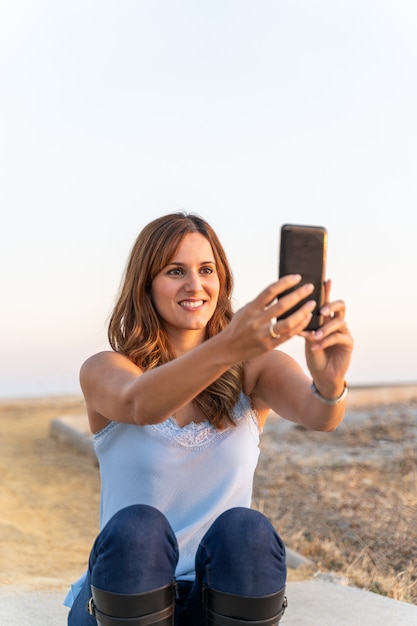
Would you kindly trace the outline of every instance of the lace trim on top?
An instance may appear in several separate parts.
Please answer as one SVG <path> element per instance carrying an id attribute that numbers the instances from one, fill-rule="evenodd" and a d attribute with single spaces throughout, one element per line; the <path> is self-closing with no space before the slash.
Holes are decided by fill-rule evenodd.
<path id="1" fill-rule="evenodd" d="M 191 422 L 183 427 L 178 426 L 175 418 L 171 417 L 162 423 L 148 426 L 158 435 L 182 447 L 192 448 L 203 447 L 209 444 L 215 439 L 223 438 L 228 435 L 235 426 L 230 426 L 222 430 L 218 430 L 207 420 L 199 423 Z M 259 430 L 257 418 L 250 404 L 249 398 L 242 394 L 239 399 L 233 410 L 233 416 L 237 425 L 246 418 L 248 421 L 252 432 L 257 440 L 259 440 Z"/>
<path id="2" fill-rule="evenodd" d="M 216 430 L 208 420 L 199 423 L 191 422 L 183 427 L 179 426 L 173 416 L 163 422 L 152 425 L 143 426 L 140 428 L 150 429 L 158 436 L 182 447 L 192 448 L 203 447 L 209 444 L 215 439 L 226 437 L 235 426 L 230 426 L 223 430 Z M 260 431 L 256 412 L 252 409 L 249 398 L 242 393 L 238 401 L 233 410 L 233 415 L 237 426 L 245 417 L 249 424 L 251 430 L 258 443 Z M 94 444 L 101 444 L 111 432 L 130 425 L 117 422 L 110 422 L 105 428 L 94 435 Z"/>

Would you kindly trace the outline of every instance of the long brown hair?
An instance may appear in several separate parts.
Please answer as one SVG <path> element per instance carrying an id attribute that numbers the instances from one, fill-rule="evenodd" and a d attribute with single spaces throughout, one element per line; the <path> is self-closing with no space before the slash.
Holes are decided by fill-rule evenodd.
<path id="1" fill-rule="evenodd" d="M 144 371 L 152 369 L 175 358 L 170 342 L 152 302 L 150 292 L 153 279 L 169 263 L 187 233 L 200 233 L 207 239 L 212 248 L 218 274 L 220 286 L 217 306 L 213 315 L 207 325 L 206 338 L 214 336 L 226 327 L 233 315 L 231 300 L 233 285 L 232 273 L 223 248 L 215 232 L 207 222 L 195 214 L 173 213 L 156 219 L 148 224 L 139 234 L 133 246 L 127 265 L 117 301 L 109 322 L 108 336 L 111 347 L 116 351 L 126 355 Z M 232 367 L 197 396 L 194 401 L 206 417 L 219 430 L 234 423 L 232 411 L 237 401 L 242 388 L 243 367 L 240 363 Z"/>

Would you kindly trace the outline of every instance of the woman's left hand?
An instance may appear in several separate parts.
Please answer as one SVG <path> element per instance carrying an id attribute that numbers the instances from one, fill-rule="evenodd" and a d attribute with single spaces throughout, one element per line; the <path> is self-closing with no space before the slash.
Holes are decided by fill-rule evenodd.
<path id="1" fill-rule="evenodd" d="M 321 313 L 323 317 L 323 324 L 316 332 L 309 332 L 305 331 L 300 334 L 306 339 L 305 349 L 307 366 L 316 385 L 323 395 L 330 397 L 342 392 L 346 373 L 349 367 L 353 346 L 353 339 L 350 333 L 345 320 L 345 303 L 340 300 L 330 303 L 331 280 L 325 282 L 325 303 L 321 309 Z"/>

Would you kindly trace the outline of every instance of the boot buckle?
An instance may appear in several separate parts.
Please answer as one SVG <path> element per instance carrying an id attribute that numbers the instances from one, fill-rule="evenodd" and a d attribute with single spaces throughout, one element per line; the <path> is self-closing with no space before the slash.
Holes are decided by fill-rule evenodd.
<path id="1" fill-rule="evenodd" d="M 91 597 L 87 604 L 87 610 L 90 615 L 95 616 L 95 607 L 93 599 L 93 597 Z"/>

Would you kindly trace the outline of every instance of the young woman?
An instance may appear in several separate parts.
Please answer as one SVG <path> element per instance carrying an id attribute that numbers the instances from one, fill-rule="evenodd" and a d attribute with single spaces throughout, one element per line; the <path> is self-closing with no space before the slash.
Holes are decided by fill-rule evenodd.
<path id="1" fill-rule="evenodd" d="M 287 276 L 269 286 L 234 315 L 231 308 L 232 276 L 223 248 L 211 227 L 199 216 L 177 213 L 158 218 L 145 227 L 134 244 L 108 330 L 112 350 L 92 356 L 82 365 L 80 377 L 101 474 L 101 531 L 91 551 L 88 570 L 68 596 L 70 626 L 137 626 L 261 625 L 274 626 L 279 622 L 285 608 L 285 548 L 279 535 L 264 515 L 250 508 L 253 476 L 259 455 L 259 435 L 271 409 L 285 418 L 314 430 L 333 431 L 344 417 L 346 390 L 345 375 L 349 364 L 353 343 L 345 321 L 345 304 L 341 301 L 329 302 L 330 283 L 326 283 L 326 302 L 322 309 L 325 324 L 315 333 L 304 332 L 315 304 L 310 300 L 285 320 L 274 320 L 312 292 L 312 285 L 302 286 L 283 298 L 280 294 L 300 281 L 300 276 Z M 312 380 L 304 374 L 299 365 L 276 347 L 300 333 L 306 340 L 306 361 Z"/>

